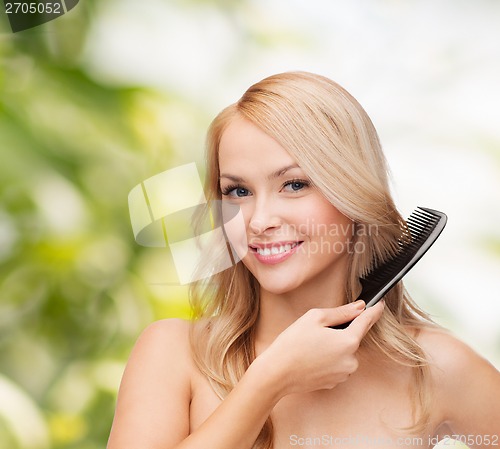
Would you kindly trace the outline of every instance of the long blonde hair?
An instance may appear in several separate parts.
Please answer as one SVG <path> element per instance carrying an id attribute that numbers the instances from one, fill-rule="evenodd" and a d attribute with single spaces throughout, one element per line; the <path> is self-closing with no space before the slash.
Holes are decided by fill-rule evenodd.
<path id="1" fill-rule="evenodd" d="M 388 182 L 388 169 L 376 130 L 363 108 L 346 90 L 325 77 L 303 72 L 291 72 L 271 76 L 250 87 L 238 102 L 224 109 L 213 121 L 207 134 L 207 157 L 206 194 L 208 201 L 220 199 L 218 152 L 219 143 L 224 130 L 235 116 L 243 117 L 261 129 L 286 149 L 326 198 L 341 212 L 352 220 L 358 228 L 377 229 L 374 233 L 354 232 L 353 239 L 364 247 L 364 251 L 351 251 L 346 286 L 347 303 L 355 300 L 360 291 L 359 277 L 366 273 L 376 260 L 383 260 L 393 253 L 405 222 L 397 210 L 391 197 Z M 192 327 L 191 341 L 195 362 L 209 380 L 216 394 L 222 399 L 228 394 L 243 375 L 255 356 L 253 331 L 259 312 L 259 287 L 257 281 L 241 262 L 207 280 L 193 283 L 190 291 L 194 317 L 198 324 Z M 430 389 L 424 352 L 408 329 L 418 329 L 433 322 L 411 299 L 401 282 L 385 296 L 386 309 L 382 317 L 362 341 L 362 346 L 380 351 L 392 360 L 413 368 L 414 380 L 410 395 L 413 404 L 414 424 L 409 429 L 417 433 L 426 427 L 430 414 Z M 255 444 L 254 449 L 272 449 L 272 421 L 268 419 Z"/>

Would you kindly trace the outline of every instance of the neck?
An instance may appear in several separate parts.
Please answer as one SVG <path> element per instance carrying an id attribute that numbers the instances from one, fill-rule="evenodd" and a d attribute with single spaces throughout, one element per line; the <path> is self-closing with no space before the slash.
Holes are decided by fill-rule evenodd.
<path id="1" fill-rule="evenodd" d="M 347 277 L 347 264 L 337 268 L 334 274 L 328 273 L 321 274 L 292 291 L 281 293 L 270 292 L 260 287 L 260 307 L 258 320 L 256 326 L 255 342 L 257 355 L 274 341 L 277 336 L 306 312 L 313 308 L 329 308 L 341 306 L 346 302 L 345 288 Z"/>

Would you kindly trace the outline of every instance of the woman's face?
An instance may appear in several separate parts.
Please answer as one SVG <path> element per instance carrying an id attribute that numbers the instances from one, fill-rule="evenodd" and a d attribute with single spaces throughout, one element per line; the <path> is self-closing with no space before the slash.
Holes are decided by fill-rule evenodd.
<path id="1" fill-rule="evenodd" d="M 287 151 L 259 128 L 246 119 L 235 117 L 222 134 L 219 150 L 220 184 L 223 208 L 227 206 L 234 217 L 234 206 L 240 207 L 243 217 L 244 227 L 226 225 L 225 229 L 229 239 L 242 261 L 255 277 L 262 288 L 276 294 L 286 293 L 307 283 L 317 283 L 324 279 L 331 283 L 332 277 L 344 276 L 354 223 L 331 205 L 315 187 Z"/>

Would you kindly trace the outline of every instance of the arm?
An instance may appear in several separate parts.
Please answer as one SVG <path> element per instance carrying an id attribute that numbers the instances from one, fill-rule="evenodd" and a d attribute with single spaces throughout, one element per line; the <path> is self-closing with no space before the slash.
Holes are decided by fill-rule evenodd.
<path id="1" fill-rule="evenodd" d="M 126 449 L 130 448 L 153 449 L 171 448 L 188 435 L 189 425 L 190 379 L 188 375 L 190 366 L 186 351 L 187 347 L 188 323 L 178 320 L 163 320 L 151 324 L 140 336 L 131 354 L 124 373 L 120 387 L 113 424 L 107 447 L 109 449 Z"/>
<path id="2" fill-rule="evenodd" d="M 439 332 L 432 332 L 425 338 L 427 347 L 433 347 L 430 352 L 433 376 L 436 382 L 437 405 L 441 408 L 443 420 L 451 430 L 452 435 L 459 436 L 461 441 L 465 443 L 472 449 L 500 447 L 500 373 L 497 369 L 462 342 L 447 334 Z"/>
<path id="3" fill-rule="evenodd" d="M 307 313 L 281 334 L 269 348 L 256 358 L 240 381 L 226 398 L 197 430 L 189 435 L 190 372 L 193 368 L 190 356 L 187 334 L 187 325 L 179 320 L 167 320 L 153 324 L 140 337 L 126 368 L 119 393 L 115 418 L 107 449 L 198 449 L 202 447 L 213 449 L 250 449 L 274 406 L 284 395 L 299 391 L 311 391 L 323 388 L 331 388 L 343 381 L 357 368 L 355 353 L 363 336 L 382 313 L 382 306 L 371 308 L 354 320 L 348 329 L 342 331 L 330 329 L 326 326 L 338 324 L 354 318 L 363 310 L 353 305 L 334 309 L 317 309 Z"/>

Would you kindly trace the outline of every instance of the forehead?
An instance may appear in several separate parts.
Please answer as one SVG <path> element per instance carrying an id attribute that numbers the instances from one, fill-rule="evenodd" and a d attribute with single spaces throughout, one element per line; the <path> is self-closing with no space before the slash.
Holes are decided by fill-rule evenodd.
<path id="1" fill-rule="evenodd" d="M 262 171 L 266 168 L 277 166 L 290 165 L 296 162 L 294 158 L 275 140 L 258 127 L 248 120 L 241 117 L 234 117 L 221 136 L 218 158 L 221 171 L 230 169 L 239 170 L 248 170 L 252 168 Z"/>

